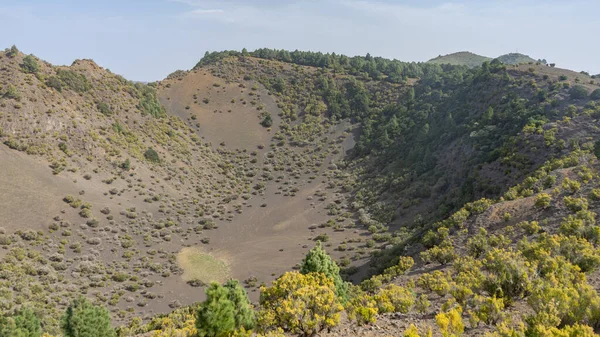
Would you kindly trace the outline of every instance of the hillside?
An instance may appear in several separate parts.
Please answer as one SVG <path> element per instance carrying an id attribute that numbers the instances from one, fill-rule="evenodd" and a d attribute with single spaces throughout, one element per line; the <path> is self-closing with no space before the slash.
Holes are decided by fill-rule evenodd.
<path id="1" fill-rule="evenodd" d="M 482 56 L 469 52 L 458 52 L 442 56 L 441 55 L 428 61 L 428 63 L 441 64 L 462 65 L 471 68 L 481 66 L 484 62 L 493 60 L 491 58 Z M 504 64 L 509 65 L 513 65 L 535 63 L 538 61 L 526 55 L 518 53 L 509 53 L 497 57 L 498 60 Z"/>
<path id="2" fill-rule="evenodd" d="M 518 53 L 510 53 L 508 54 L 502 55 L 498 57 L 498 60 L 505 64 L 510 65 L 527 64 L 531 63 L 535 63 L 538 61 L 526 55 Z"/>
<path id="3" fill-rule="evenodd" d="M 472 68 L 479 66 L 484 62 L 493 60 L 491 58 L 464 51 L 465 52 L 458 52 L 446 55 L 441 55 L 428 61 L 428 63 L 441 64 L 462 65 L 467 67 Z"/>
<path id="4" fill-rule="evenodd" d="M 293 269 L 308 272 L 305 257 L 318 241 L 336 263 L 327 266 L 320 299 L 339 297 L 345 308 L 341 325 L 332 328 L 328 335 L 388 336 L 402 334 L 412 324 L 439 332 L 434 316 L 445 312 L 475 322 L 464 332 L 470 337 L 508 327 L 519 330 L 519 322 L 527 323 L 528 331 L 584 324 L 597 328 L 596 313 L 572 315 L 543 306 L 544 289 L 552 286 L 571 295 L 579 288 L 593 309 L 598 302 L 595 211 L 598 162 L 594 154 L 600 134 L 595 124 L 600 113 L 600 83 L 586 74 L 537 64 L 506 65 L 496 60 L 475 68 L 431 63 L 412 63 L 367 56 L 350 58 L 343 55 L 262 49 L 254 51 L 208 53 L 191 71 L 177 71 L 158 83 L 134 84 L 84 59 L 59 68 L 13 49 L 0 53 L 0 154 L 2 227 L 0 234 L 1 277 L 0 289 L 3 314 L 26 305 L 35 309 L 46 332 L 59 333 L 59 315 L 79 293 L 108 309 L 121 336 L 146 334 L 193 336 L 196 306 L 211 281 L 239 280 L 258 310 L 267 310 L 263 288 Z M 501 281 L 503 268 L 514 268 L 520 283 L 516 290 Z M 261 325 L 283 327 L 289 335 L 299 332 L 266 312 Z M 342 267 L 341 275 L 361 286 L 343 284 L 337 264 Z M 537 326 L 520 318 L 536 313 Z M 543 258 L 539 249 L 548 249 L 552 258 Z M 168 317 L 156 316 L 180 308 Z M 561 270 L 561 275 L 548 272 L 547 268 Z M 378 317 L 377 329 L 368 324 Z"/>

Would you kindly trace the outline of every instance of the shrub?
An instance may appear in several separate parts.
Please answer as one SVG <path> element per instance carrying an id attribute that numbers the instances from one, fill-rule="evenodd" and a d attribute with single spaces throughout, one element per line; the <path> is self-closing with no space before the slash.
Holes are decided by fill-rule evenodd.
<path id="1" fill-rule="evenodd" d="M 340 269 L 323 248 L 320 242 L 318 242 L 315 247 L 308 252 L 302 263 L 300 270 L 301 274 L 318 273 L 322 273 L 333 281 L 336 289 L 336 295 L 344 302 L 347 300 L 348 284 L 342 280 L 340 273 Z"/>
<path id="2" fill-rule="evenodd" d="M 120 167 L 124 170 L 129 171 L 131 167 L 131 164 L 130 159 L 126 159 L 125 161 L 120 164 Z"/>
<path id="3" fill-rule="evenodd" d="M 105 308 L 91 304 L 87 299 L 80 297 L 73 301 L 64 314 L 61 321 L 61 327 L 65 337 L 114 337 L 115 333 L 111 325 L 111 321 L 109 313 Z"/>
<path id="4" fill-rule="evenodd" d="M 17 90 L 13 85 L 9 84 L 7 87 L 6 91 L 3 96 L 4 97 L 9 99 L 20 100 L 21 96 L 19 92 Z"/>
<path id="5" fill-rule="evenodd" d="M 62 83 L 60 79 L 56 76 L 50 76 L 46 81 L 46 85 L 49 87 L 53 88 L 58 91 L 61 92 L 62 92 Z"/>
<path id="6" fill-rule="evenodd" d="M 474 300 L 474 305 L 477 307 L 473 310 L 472 314 L 476 319 L 476 321 L 480 321 L 486 324 L 495 324 L 502 319 L 502 312 L 504 309 L 504 300 L 494 297 L 490 297 L 476 296 Z"/>
<path id="7" fill-rule="evenodd" d="M 408 313 L 409 309 L 414 305 L 415 301 L 414 295 L 407 289 L 394 284 L 390 284 L 379 290 L 379 292 L 373 297 L 377 305 L 379 313 L 388 313 L 393 312 Z"/>
<path id="8" fill-rule="evenodd" d="M 31 55 L 28 55 L 24 57 L 23 62 L 21 65 L 22 70 L 26 73 L 29 73 L 34 74 L 38 72 L 39 72 L 39 66 L 36 59 Z"/>
<path id="9" fill-rule="evenodd" d="M 150 148 L 148 148 L 148 150 L 144 153 L 144 157 L 149 161 L 153 163 L 160 163 L 160 159 L 158 154 L 154 149 Z"/>
<path id="10" fill-rule="evenodd" d="M 530 264 L 521 255 L 516 252 L 498 249 L 493 249 L 487 253 L 483 261 L 483 269 L 488 272 L 483 282 L 483 288 L 492 296 L 504 299 L 509 305 L 511 301 L 518 298 L 523 298 L 530 291 L 531 283 L 530 276 L 534 274 Z"/>
<path id="11" fill-rule="evenodd" d="M 566 178 L 563 180 L 562 187 L 563 189 L 572 194 L 577 192 L 581 188 L 581 184 L 578 181 L 569 179 L 570 178 Z"/>
<path id="12" fill-rule="evenodd" d="M 438 246 L 435 246 L 428 250 L 421 253 L 420 255 L 424 262 L 429 263 L 436 261 L 442 265 L 446 265 L 448 263 L 453 261 L 458 255 L 454 252 L 454 248 L 451 242 L 449 240 L 444 242 Z"/>
<path id="13" fill-rule="evenodd" d="M 254 327 L 255 317 L 253 309 L 249 302 L 245 291 L 236 280 L 230 280 L 222 286 L 216 283 L 212 283 L 206 291 L 207 299 L 200 306 L 197 312 L 196 319 L 196 325 L 198 336 L 203 337 L 215 337 L 232 335 L 236 331 L 243 329 L 251 329 Z"/>
<path id="14" fill-rule="evenodd" d="M 424 335 L 420 335 L 418 329 L 414 324 L 410 324 L 409 328 L 407 328 L 403 334 L 403 337 L 432 337 L 433 335 L 431 328 L 427 329 Z"/>
<path id="15" fill-rule="evenodd" d="M 590 99 L 595 100 L 600 100 L 600 89 L 595 89 L 590 95 Z"/>
<path id="16" fill-rule="evenodd" d="M 570 90 L 569 92 L 571 99 L 582 99 L 587 97 L 588 95 L 587 89 L 584 86 L 580 85 L 574 85 Z"/>
<path id="17" fill-rule="evenodd" d="M 19 51 L 17 47 L 14 45 L 13 44 L 9 50 L 9 48 L 5 49 L 5 53 L 7 57 L 11 58 L 17 55 Z"/>
<path id="18" fill-rule="evenodd" d="M 97 105 L 97 108 L 103 115 L 108 116 L 112 115 L 112 112 L 110 108 L 107 103 L 103 102 L 99 102 Z"/>
<path id="19" fill-rule="evenodd" d="M 535 198 L 535 200 L 534 205 L 539 208 L 545 208 L 549 207 L 552 198 L 549 194 L 545 193 L 539 193 Z"/>
<path id="20" fill-rule="evenodd" d="M 310 336 L 322 330 L 336 326 L 340 318 L 340 312 L 344 309 L 337 300 L 333 281 L 321 273 L 311 273 L 306 275 L 296 272 L 287 272 L 274 282 L 271 288 L 261 287 L 261 296 L 260 301 L 262 309 L 259 313 L 259 320 L 262 330 L 281 327 L 294 334 L 302 334 L 306 336 Z"/>
<path id="21" fill-rule="evenodd" d="M 583 198 L 577 198 L 569 196 L 567 196 L 563 198 L 564 203 L 567 208 L 574 213 L 575 213 L 582 210 L 587 210 L 588 208 L 588 203 L 587 199 Z"/>
<path id="22" fill-rule="evenodd" d="M 538 221 L 532 221 L 530 222 L 528 221 L 524 221 L 517 224 L 517 227 L 522 228 L 526 233 L 530 235 L 538 233 L 541 229 L 541 228 Z"/>
<path id="23" fill-rule="evenodd" d="M 446 313 L 440 313 L 435 316 L 436 322 L 438 326 L 443 337 L 453 337 L 460 336 L 464 331 L 464 325 L 462 321 L 462 310 L 461 306 L 456 308 L 452 309 Z"/>
<path id="24" fill-rule="evenodd" d="M 450 288 L 450 285 L 448 281 L 449 276 L 440 271 L 434 271 L 434 272 L 421 275 L 417 280 L 417 285 L 427 291 L 435 292 L 439 296 L 445 296 L 448 292 Z"/>
<path id="25" fill-rule="evenodd" d="M 60 80 L 62 85 L 76 92 L 80 93 L 88 91 L 91 87 L 91 86 L 87 79 L 84 75 L 71 70 L 67 70 L 59 69 L 57 71 L 57 75 Z"/>
<path id="26" fill-rule="evenodd" d="M 267 114 L 263 120 L 261 121 L 261 125 L 264 127 L 271 127 L 273 123 L 272 118 L 270 114 Z"/>
<path id="27" fill-rule="evenodd" d="M 357 287 L 353 287 L 354 291 L 349 300 L 346 304 L 346 310 L 348 317 L 351 321 L 356 321 L 358 325 L 361 325 L 375 323 L 377 319 L 378 309 L 376 301 L 370 296 L 361 290 Z"/>

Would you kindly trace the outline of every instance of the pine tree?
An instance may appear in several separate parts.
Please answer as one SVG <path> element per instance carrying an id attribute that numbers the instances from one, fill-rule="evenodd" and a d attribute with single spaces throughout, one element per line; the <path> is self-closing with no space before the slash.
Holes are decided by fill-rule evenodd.
<path id="1" fill-rule="evenodd" d="M 12 316 L 4 316 L 0 317 L 0 337 L 40 337 L 42 333 L 41 330 L 40 321 L 33 311 L 28 308 L 22 308 Z"/>
<path id="2" fill-rule="evenodd" d="M 348 299 L 348 284 L 344 281 L 342 279 L 340 275 L 340 269 L 322 247 L 321 243 L 319 241 L 316 246 L 309 251 L 302 263 L 300 272 L 305 275 L 313 272 L 322 273 L 333 280 L 336 290 L 336 295 L 344 302 Z"/>
<path id="3" fill-rule="evenodd" d="M 62 318 L 61 327 L 65 337 L 114 337 L 115 333 L 111 325 L 111 321 L 109 313 L 106 309 L 100 306 L 93 305 L 85 297 L 80 297 L 73 301 L 66 311 Z"/>
<path id="4" fill-rule="evenodd" d="M 255 312 L 253 307 L 250 303 L 245 289 L 240 285 L 239 281 L 233 279 L 226 282 L 224 286 L 228 291 L 228 298 L 233 303 L 235 310 L 234 315 L 237 329 L 242 327 L 248 330 L 252 329 L 255 324 Z"/>
<path id="5" fill-rule="evenodd" d="M 16 327 L 18 333 L 16 335 L 20 337 L 39 337 L 42 333 L 41 329 L 40 320 L 32 310 L 28 308 L 23 308 L 18 311 L 17 315 L 15 315 L 14 319 Z"/>
<path id="6" fill-rule="evenodd" d="M 250 304 L 245 291 L 236 280 L 230 280 L 223 286 L 213 282 L 206 290 L 207 299 L 201 305 L 196 316 L 196 325 L 199 337 L 222 337 L 229 336 L 242 328 L 250 330 L 254 327 L 255 319 L 255 314 Z"/>

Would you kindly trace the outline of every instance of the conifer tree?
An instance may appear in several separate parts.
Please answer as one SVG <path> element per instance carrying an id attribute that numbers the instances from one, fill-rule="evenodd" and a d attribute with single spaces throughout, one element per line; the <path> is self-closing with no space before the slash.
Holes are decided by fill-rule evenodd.
<path id="1" fill-rule="evenodd" d="M 309 251 L 302 263 L 300 270 L 301 273 L 306 275 L 313 272 L 322 273 L 326 275 L 329 278 L 333 280 L 336 290 L 336 294 L 344 303 L 347 299 L 348 295 L 348 284 L 344 281 L 342 279 L 340 275 L 340 269 L 323 248 L 319 241 L 316 246 Z"/>
<path id="2" fill-rule="evenodd" d="M 111 325 L 111 321 L 109 313 L 106 309 L 100 306 L 93 305 L 85 297 L 80 297 L 73 301 L 66 311 L 62 318 L 61 327 L 65 337 L 114 337 L 115 333 Z"/>
<path id="3" fill-rule="evenodd" d="M 229 336 L 242 328 L 248 330 L 254 328 L 255 318 L 255 314 L 245 291 L 237 280 L 231 280 L 222 285 L 213 282 L 206 290 L 207 299 L 201 305 L 196 316 L 196 325 L 199 337 L 222 337 Z"/>

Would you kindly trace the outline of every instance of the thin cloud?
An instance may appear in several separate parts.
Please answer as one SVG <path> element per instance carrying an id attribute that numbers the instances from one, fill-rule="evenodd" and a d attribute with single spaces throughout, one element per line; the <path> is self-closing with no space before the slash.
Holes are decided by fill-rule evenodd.
<path id="1" fill-rule="evenodd" d="M 188 13 L 195 15 L 218 14 L 221 14 L 226 12 L 222 9 L 196 9 L 191 11 Z"/>

